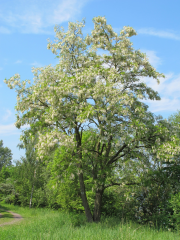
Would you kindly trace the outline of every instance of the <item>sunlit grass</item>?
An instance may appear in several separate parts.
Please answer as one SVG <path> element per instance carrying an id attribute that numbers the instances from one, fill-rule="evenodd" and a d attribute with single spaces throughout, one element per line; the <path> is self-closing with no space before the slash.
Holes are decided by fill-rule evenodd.
<path id="1" fill-rule="evenodd" d="M 82 215 L 76 215 L 45 209 L 32 209 L 24 208 L 8 205 L 2 205 L 7 209 L 22 215 L 25 218 L 16 225 L 4 226 L 0 228 L 0 238 L 4 240 L 8 239 L 15 240 L 13 239 L 24 240 L 29 239 L 46 240 L 44 239 L 51 240 L 59 239 L 66 240 L 76 239 L 81 240 L 101 240 L 114 240 L 118 239 L 127 240 L 167 240 L 171 240 L 180 239 L 179 233 L 176 233 L 160 230 L 159 231 L 151 228 L 132 223 L 124 223 L 116 218 L 107 218 L 102 219 L 102 222 L 97 224 L 95 223 L 90 224 L 85 222 L 85 217 Z"/>

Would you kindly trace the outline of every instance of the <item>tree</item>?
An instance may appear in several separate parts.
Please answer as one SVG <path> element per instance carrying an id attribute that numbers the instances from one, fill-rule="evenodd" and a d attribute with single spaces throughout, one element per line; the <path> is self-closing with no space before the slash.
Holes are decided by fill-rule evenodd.
<path id="1" fill-rule="evenodd" d="M 21 163 L 19 166 L 19 175 L 20 177 L 18 179 L 20 183 L 21 189 L 21 198 L 26 200 L 24 201 L 26 205 L 27 200 L 28 198 L 29 202 L 29 208 L 36 205 L 36 204 L 40 205 L 40 199 L 37 199 L 37 197 L 33 195 L 37 195 L 36 192 L 43 192 L 46 181 L 45 177 L 43 176 L 45 167 L 43 163 L 39 161 L 38 160 L 37 162 L 35 145 L 37 141 L 38 136 L 35 132 L 33 139 L 30 134 L 28 130 L 26 130 L 23 134 L 22 143 L 18 144 L 19 148 L 25 149 L 26 151 L 26 156 L 25 158 L 21 157 Z M 45 199 L 45 192 L 43 198 Z M 33 202 L 34 199 L 34 204 Z"/>
<path id="2" fill-rule="evenodd" d="M 23 141 L 23 143 L 19 144 L 18 143 L 19 148 L 24 149 L 26 149 L 26 159 L 23 159 L 24 165 L 26 169 L 26 175 L 28 176 L 30 184 L 31 184 L 31 194 L 29 204 L 29 208 L 31 208 L 32 204 L 32 199 L 34 190 L 34 186 L 36 181 L 36 177 L 37 163 L 35 149 L 35 144 L 37 137 L 37 135 L 36 134 L 33 140 L 29 137 L 28 132 L 27 130 L 24 134 Z M 28 171 L 28 175 L 27 173 Z"/>
<path id="3" fill-rule="evenodd" d="M 6 167 L 11 165 L 12 164 L 11 159 L 12 161 L 12 154 L 11 150 L 7 147 L 3 147 L 3 140 L 0 140 L 0 171 L 4 165 Z"/>
<path id="4" fill-rule="evenodd" d="M 170 179 L 169 180 L 171 183 L 171 187 L 174 191 L 174 194 L 179 192 L 179 190 L 180 184 L 179 186 L 180 180 L 180 159 L 179 157 L 180 155 L 178 151 L 175 155 L 174 153 L 173 156 L 170 160 L 162 159 L 166 161 L 162 161 L 162 168 L 164 172 L 166 175 L 166 179 Z M 171 115 L 168 119 L 168 121 L 171 126 L 171 133 L 176 140 L 177 142 L 177 144 L 180 148 L 180 111 L 177 111 L 177 112 Z M 178 139 L 179 139 L 179 143 L 178 144 Z"/>
<path id="5" fill-rule="evenodd" d="M 32 70 L 35 76 L 33 85 L 26 86 L 30 81 L 21 81 L 18 74 L 5 81 L 10 88 L 15 88 L 17 92 L 17 101 L 16 110 L 18 111 L 16 124 L 18 128 L 29 123 L 31 131 L 38 130 L 39 139 L 36 146 L 39 158 L 43 159 L 61 145 L 66 149 L 68 157 L 64 157 L 63 161 L 74 169 L 78 176 L 82 202 L 88 222 L 100 222 L 102 197 L 105 189 L 113 185 L 128 184 L 136 184 L 136 179 L 130 177 L 122 180 L 121 176 L 117 177 L 117 169 L 123 169 L 124 163 L 132 159 L 138 162 L 145 149 L 161 149 L 162 144 L 168 139 L 168 131 L 165 121 L 156 117 L 148 110 L 148 106 L 143 103 L 142 99 L 160 100 L 160 96 L 143 81 L 143 77 L 152 77 L 158 81 L 163 75 L 158 73 L 150 64 L 146 56 L 138 50 L 134 50 L 129 38 L 137 34 L 132 27 L 124 27 L 120 34 L 115 33 L 104 17 L 94 17 L 94 27 L 90 35 L 83 36 L 82 32 L 85 22 L 69 23 L 68 32 L 56 25 L 55 30 L 57 39 L 55 43 L 48 42 L 48 48 L 58 55 L 59 63 L 55 67 L 49 66 Z M 93 215 L 90 209 L 87 198 L 84 177 L 89 178 L 92 184 L 95 197 Z M 104 55 L 99 54 L 99 49 L 103 51 Z"/>

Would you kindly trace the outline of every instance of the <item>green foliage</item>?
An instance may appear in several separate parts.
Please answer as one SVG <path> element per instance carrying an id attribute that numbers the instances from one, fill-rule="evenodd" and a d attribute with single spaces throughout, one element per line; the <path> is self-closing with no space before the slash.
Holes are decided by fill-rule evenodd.
<path id="1" fill-rule="evenodd" d="M 12 165 L 11 167 L 6 167 L 4 165 L 0 171 L 0 182 L 4 182 L 8 177 L 9 179 L 12 173 L 13 169 Z"/>
<path id="2" fill-rule="evenodd" d="M 170 202 L 171 205 L 173 210 L 172 221 L 172 225 L 174 225 L 174 227 L 178 230 L 180 230 L 180 193 L 176 193 L 178 194 L 172 195 Z"/>
<path id="3" fill-rule="evenodd" d="M 11 150 L 7 147 L 3 147 L 3 142 L 4 141 L 0 140 L 0 168 L 1 170 L 4 165 L 6 167 L 12 165 L 12 161 L 11 163 L 12 158 L 12 154 Z"/>
<path id="4" fill-rule="evenodd" d="M 119 203 L 120 199 L 120 195 L 119 197 L 118 194 L 115 189 L 113 189 L 109 188 L 111 189 L 106 189 L 103 195 L 102 200 L 102 207 L 101 212 L 102 210 L 102 215 L 108 217 L 113 216 L 120 217 L 118 218 L 124 217 L 120 214 L 122 206 Z"/>
<path id="5" fill-rule="evenodd" d="M 11 179 L 7 179 L 5 183 L 1 183 L 0 186 L 0 193 L 1 201 L 5 201 L 3 202 L 11 204 L 16 204 L 17 202 L 18 197 L 19 195 L 16 191 L 14 186 L 11 181 Z"/>
<path id="6" fill-rule="evenodd" d="M 54 156 L 53 161 L 49 162 L 48 166 L 48 170 L 51 172 L 51 176 L 49 182 L 48 181 L 48 186 L 52 191 L 56 200 L 56 202 L 62 209 L 72 211 L 82 212 L 83 208 L 80 195 L 78 177 L 76 172 L 76 168 L 75 164 L 73 164 L 70 153 L 69 152 L 67 148 L 63 147 L 60 147 L 62 148 L 56 150 Z"/>

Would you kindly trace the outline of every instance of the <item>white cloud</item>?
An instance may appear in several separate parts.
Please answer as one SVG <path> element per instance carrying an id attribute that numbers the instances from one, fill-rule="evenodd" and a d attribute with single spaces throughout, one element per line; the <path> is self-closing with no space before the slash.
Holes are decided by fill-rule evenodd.
<path id="1" fill-rule="evenodd" d="M 175 75 L 172 73 L 170 73 L 165 75 L 165 78 L 161 78 L 160 80 L 160 84 L 158 84 L 156 80 L 151 78 L 147 79 L 149 78 L 144 79 L 144 80 L 147 84 L 150 87 L 154 90 L 158 92 L 161 98 L 161 100 L 159 101 L 155 101 L 149 100 L 145 101 L 150 107 L 150 111 L 154 112 L 163 111 L 169 112 L 176 111 L 179 109 L 180 109 L 180 97 L 179 93 L 180 89 L 180 75 Z"/>
<path id="2" fill-rule="evenodd" d="M 0 135 L 4 135 L 5 136 L 10 135 L 19 134 L 18 130 L 15 126 L 14 123 L 12 124 L 4 125 L 0 124 Z"/>
<path id="3" fill-rule="evenodd" d="M 167 73 L 166 75 L 165 73 L 165 78 L 160 78 L 160 84 L 158 84 L 156 80 L 152 78 L 148 78 L 148 77 L 142 79 L 146 84 L 154 90 L 158 92 L 162 100 L 158 101 L 148 100 L 142 100 L 149 106 L 149 110 L 155 113 L 164 111 L 165 113 L 176 111 L 180 108 L 180 93 L 179 95 L 180 89 L 180 74 L 178 75 L 173 74 L 175 73 Z M 161 60 L 156 54 L 156 52 L 147 50 L 143 50 L 147 55 L 151 64 L 156 67 L 160 64 L 161 64 Z"/>
<path id="4" fill-rule="evenodd" d="M 180 89 L 180 75 L 175 75 L 172 73 L 170 73 L 165 75 L 165 78 L 160 78 L 160 84 L 158 84 L 156 80 L 151 78 L 146 78 L 145 81 L 147 84 L 149 86 L 155 90 L 156 91 L 158 91 L 161 96 L 166 96 L 166 98 L 169 97 L 178 98 L 180 97 L 179 93 Z"/>
<path id="5" fill-rule="evenodd" d="M 21 60 L 17 60 L 15 63 L 15 64 L 19 64 L 23 62 Z"/>
<path id="6" fill-rule="evenodd" d="M 42 67 L 44 67 L 42 66 L 44 65 L 36 61 L 35 61 L 29 65 L 33 65 L 31 66 L 39 68 Z"/>
<path id="7" fill-rule="evenodd" d="M 180 75 L 169 74 L 165 80 L 162 84 L 161 93 L 162 91 L 163 95 L 169 96 L 173 96 L 174 98 L 178 98 L 180 97 L 179 93 L 180 89 Z"/>
<path id="8" fill-rule="evenodd" d="M 2 26 L 0 26 L 0 33 L 3 34 L 10 34 L 12 32 L 10 30 Z"/>
<path id="9" fill-rule="evenodd" d="M 155 113 L 164 111 L 169 112 L 167 111 L 172 112 L 172 111 L 174 112 L 178 110 L 179 109 L 180 111 L 180 99 L 176 98 L 172 98 L 174 99 L 162 97 L 160 101 L 149 101 L 149 100 L 145 102 L 149 105 L 149 110 Z"/>
<path id="10" fill-rule="evenodd" d="M 156 68 L 160 65 L 161 65 L 162 62 L 160 58 L 157 56 L 155 51 L 142 49 L 141 51 L 145 53 L 146 53 L 147 56 L 151 65 Z"/>
<path id="11" fill-rule="evenodd" d="M 1 11 L 0 12 L 0 17 L 1 23 L 5 23 L 9 27 L 13 28 L 13 31 L 17 30 L 23 33 L 48 33 L 48 34 L 52 33 L 52 27 L 50 32 L 47 28 L 55 25 L 56 24 L 60 24 L 64 22 L 75 18 L 80 13 L 82 8 L 84 4 L 85 4 L 90 0 L 56 0 L 52 1 L 48 0 L 44 0 L 34 1 L 36 0 L 29 1 L 25 1 L 17 0 L 15 4 L 10 5 L 0 4 Z M 2 27 L 2 31 L 4 28 L 4 34 L 6 28 Z"/>
<path id="12" fill-rule="evenodd" d="M 3 120 L 6 121 L 12 116 L 12 114 L 11 110 L 7 109 L 6 112 L 7 113 L 3 116 Z"/>
<path id="13" fill-rule="evenodd" d="M 8 124 L 6 125 L 0 124 L 0 135 L 3 136 L 18 135 L 22 134 L 21 133 L 21 130 L 23 130 L 30 127 L 28 126 L 30 125 L 26 125 L 22 127 L 21 128 L 21 129 L 16 128 L 16 125 L 15 127 L 14 123 L 10 124 Z"/>
<path id="14" fill-rule="evenodd" d="M 139 29 L 138 32 L 137 30 L 138 34 L 143 34 L 155 36 L 165 38 L 176 40 L 180 40 L 180 35 L 175 33 L 171 31 L 154 30 L 153 28 L 141 28 L 143 29 Z"/>
<path id="15" fill-rule="evenodd" d="M 49 20 L 53 25 L 55 24 L 62 23 L 62 22 L 70 20 L 71 18 L 80 13 L 80 11 L 83 5 L 83 1 L 71 0 L 65 0 L 67 1 L 63 1 L 56 7 L 58 8 L 54 9 L 54 14 L 53 12 L 52 18 L 51 16 Z M 86 2 L 85 0 L 84 2 Z"/>

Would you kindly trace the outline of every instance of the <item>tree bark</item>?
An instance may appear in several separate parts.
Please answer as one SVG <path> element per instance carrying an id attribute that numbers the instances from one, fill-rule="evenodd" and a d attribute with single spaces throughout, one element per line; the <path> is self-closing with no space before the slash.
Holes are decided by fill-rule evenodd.
<path id="1" fill-rule="evenodd" d="M 80 189 L 81 193 L 81 197 L 85 212 L 86 216 L 88 222 L 93 222 L 93 217 L 91 212 L 89 206 L 87 199 L 85 187 L 83 176 L 81 160 L 82 160 L 82 155 L 81 142 L 82 132 L 80 135 L 79 130 L 79 128 L 77 126 L 77 122 L 75 122 L 76 126 L 75 129 L 77 145 L 77 150 L 79 151 L 79 155 L 80 163 L 77 164 L 79 171 L 78 176 L 79 174 Z"/>
<path id="2" fill-rule="evenodd" d="M 95 200 L 94 208 L 93 219 L 94 222 L 99 222 L 101 218 L 101 212 L 102 198 L 104 190 L 104 188 L 102 187 L 100 189 L 99 187 L 96 191 Z"/>
<path id="3" fill-rule="evenodd" d="M 31 208 L 32 204 L 32 200 L 34 189 L 34 182 L 33 185 L 31 192 L 31 196 L 30 199 L 29 208 Z"/>
<path id="4" fill-rule="evenodd" d="M 83 173 L 80 173 L 79 176 L 80 187 L 81 193 L 81 197 L 82 201 L 85 211 L 86 217 L 88 222 L 93 222 L 93 220 L 92 213 L 91 213 L 87 199 L 85 188 L 84 180 L 83 177 Z"/>
<path id="5" fill-rule="evenodd" d="M 31 208 L 32 204 L 32 200 L 34 189 L 35 180 L 36 176 L 36 171 L 35 169 L 34 173 L 33 186 L 32 187 L 30 199 L 29 208 Z"/>

